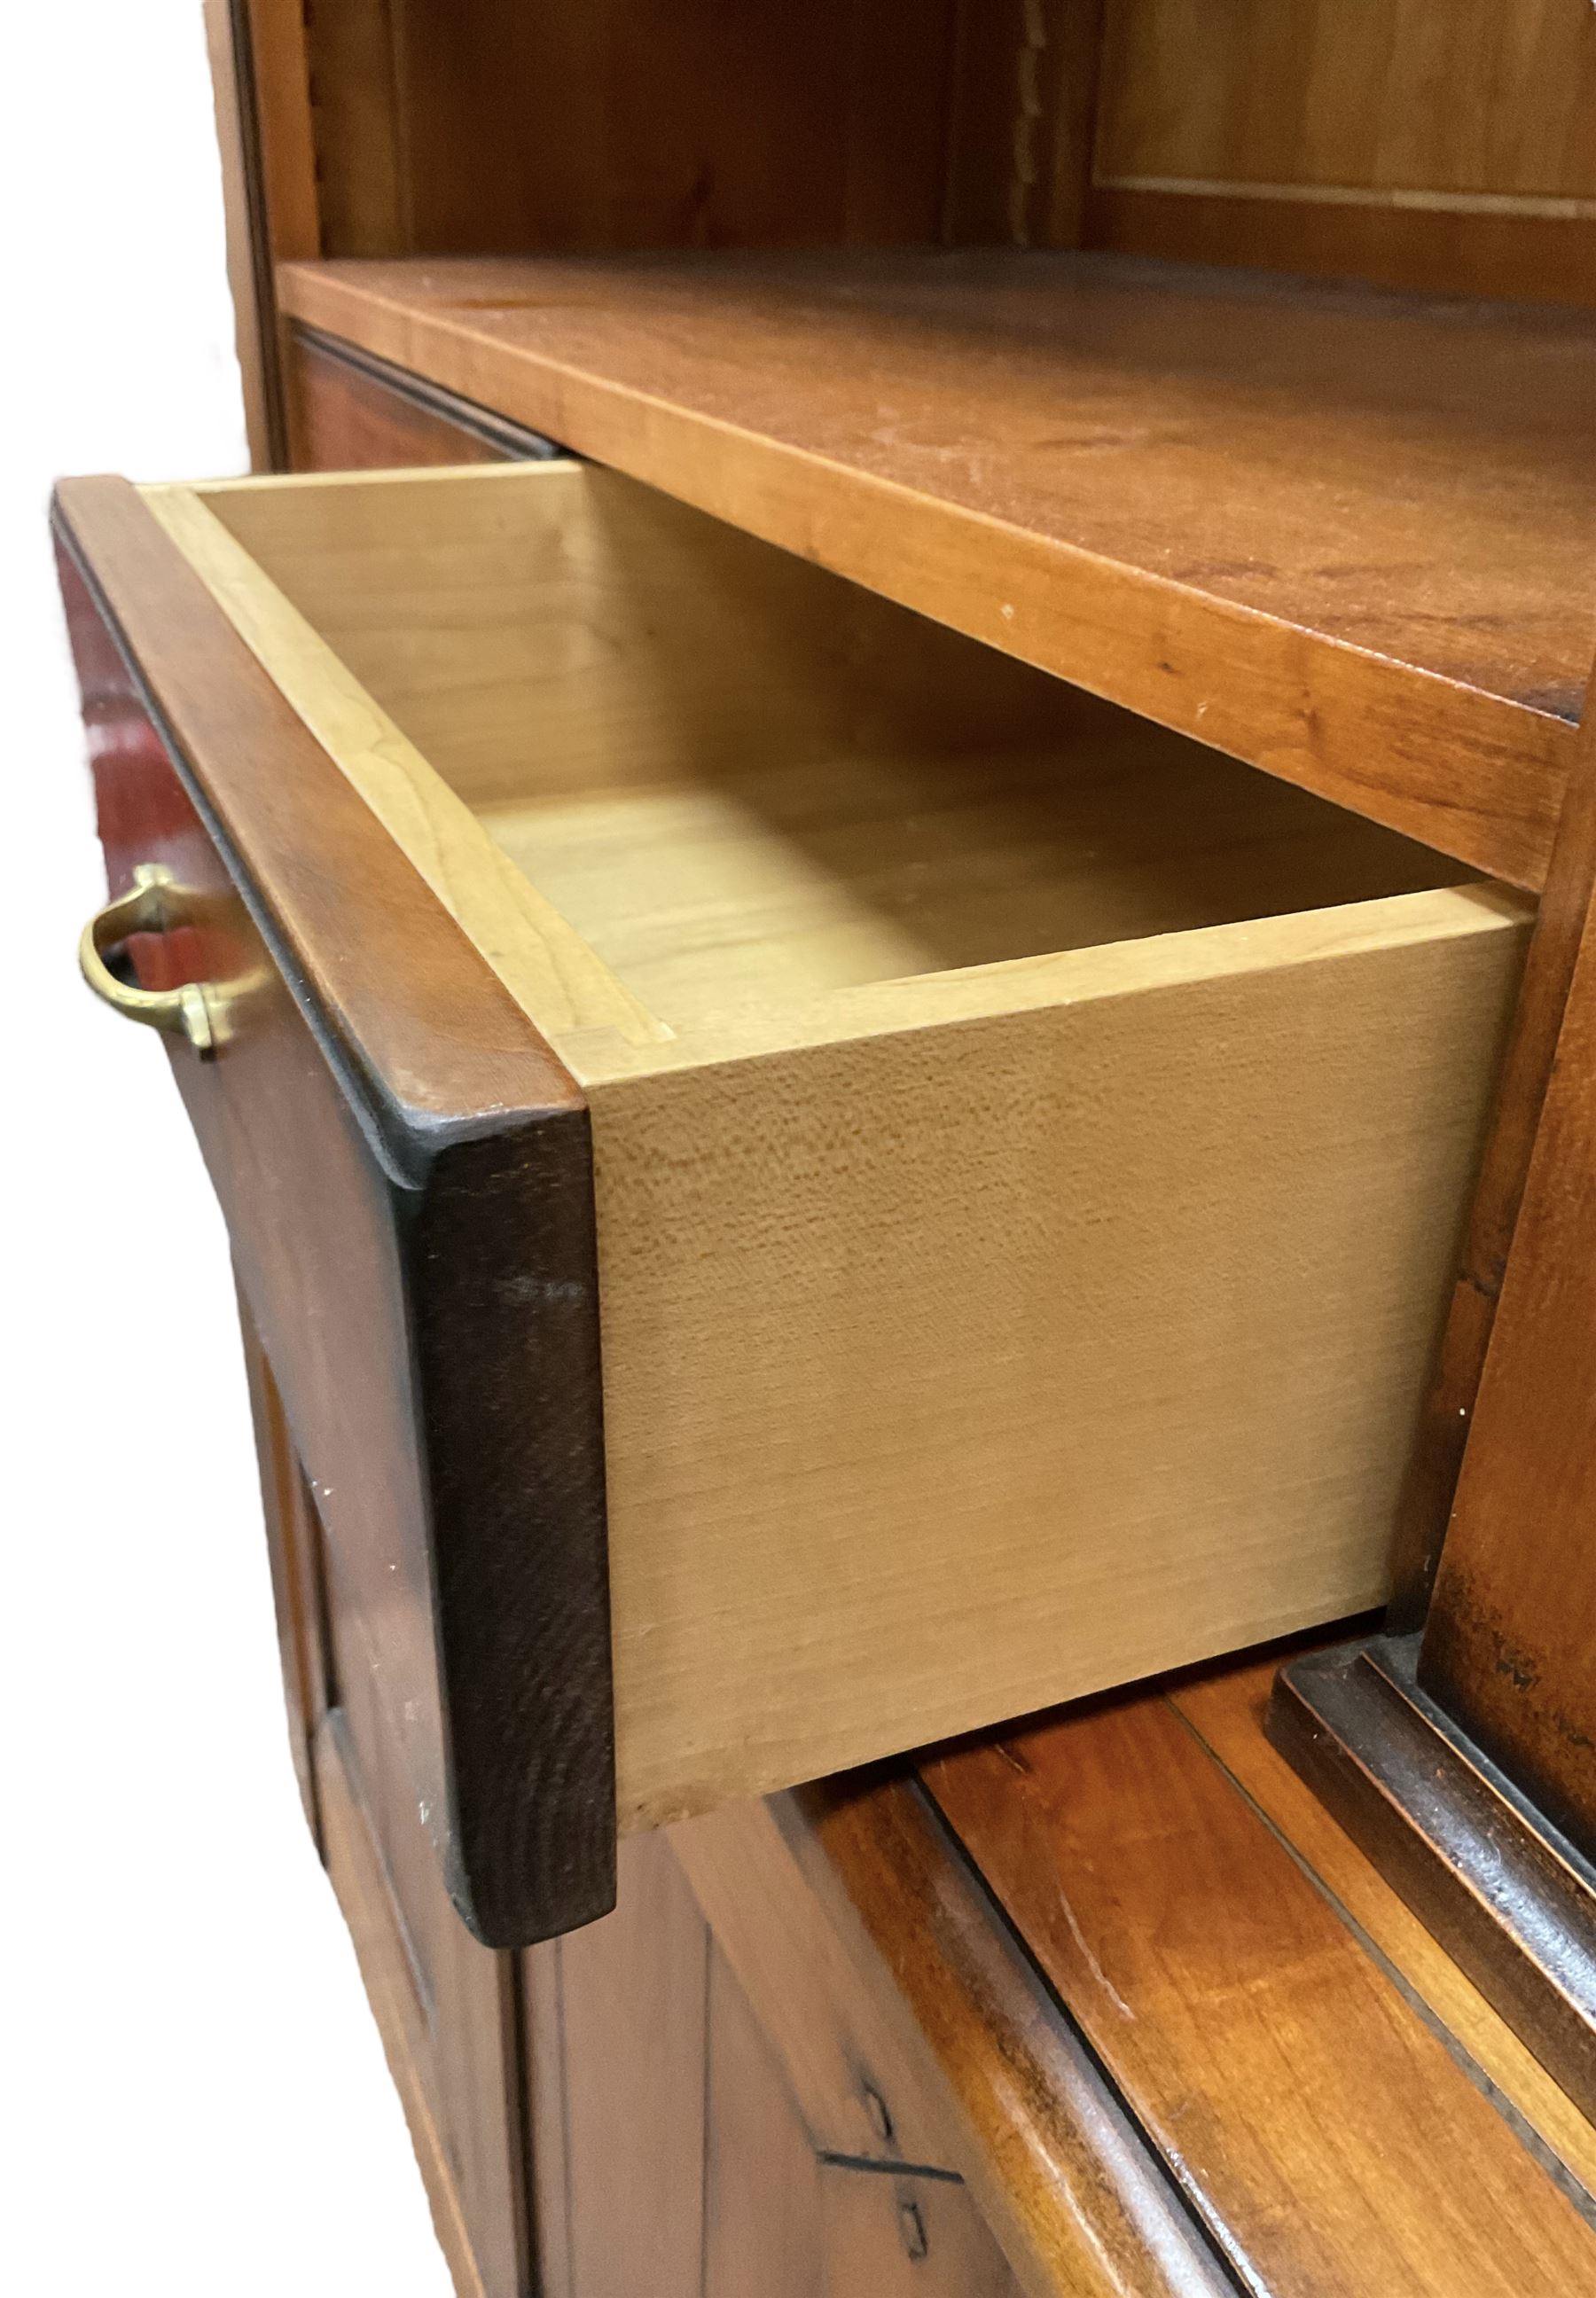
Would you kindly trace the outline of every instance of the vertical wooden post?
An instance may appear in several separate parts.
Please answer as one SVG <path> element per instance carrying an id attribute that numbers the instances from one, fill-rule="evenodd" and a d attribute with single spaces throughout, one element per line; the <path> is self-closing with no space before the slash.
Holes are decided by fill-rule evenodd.
<path id="1" fill-rule="evenodd" d="M 1417 1474 L 1408 1493 L 1405 1569 L 1391 1634 L 1287 1666 L 1276 1684 L 1269 1733 L 1473 1979 L 1587 2112 L 1596 2112 L 1596 717 L 1586 716 L 1567 801 Z M 1454 1494 L 1448 1463 L 1461 1458 Z"/>

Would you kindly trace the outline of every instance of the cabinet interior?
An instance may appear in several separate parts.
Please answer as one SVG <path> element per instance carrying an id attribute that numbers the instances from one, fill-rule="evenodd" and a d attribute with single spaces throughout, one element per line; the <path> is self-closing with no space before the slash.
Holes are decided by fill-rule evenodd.
<path id="1" fill-rule="evenodd" d="M 1533 892 L 1542 885 L 1596 640 L 1590 604 L 1596 536 L 1596 13 L 1585 8 L 1322 9 L 1315 0 L 1253 0 L 1217 12 L 1181 0 L 832 0 L 794 12 L 745 0 L 466 0 L 446 12 L 359 0 L 315 13 L 304 31 L 315 214 L 277 236 L 277 308 L 291 323 L 355 346 L 1124 706 L 1309 788 Z"/>

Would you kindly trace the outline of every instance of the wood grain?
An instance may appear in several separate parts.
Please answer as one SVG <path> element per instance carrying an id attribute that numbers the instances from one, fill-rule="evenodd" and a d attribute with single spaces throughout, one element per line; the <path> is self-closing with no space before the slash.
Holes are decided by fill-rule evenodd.
<path id="1" fill-rule="evenodd" d="M 550 0 L 533 15 L 506 0 L 459 0 L 443 15 L 408 0 L 346 0 L 311 19 L 318 167 L 327 252 L 347 256 L 505 249 L 723 245 L 934 238 L 939 217 L 954 12 L 947 0 L 821 0 L 798 18 L 743 0 L 707 9 L 698 0 Z"/>
<path id="2" fill-rule="evenodd" d="M 1217 2298 L 1233 2286 L 1121 2103 L 1005 1921 L 995 1921 L 991 1905 L 921 1792 L 903 1777 L 859 1778 L 818 1784 L 773 1805 L 800 1875 L 824 1911 L 920 2083 L 920 2110 L 947 2113 L 951 2154 L 1031 2298 L 1135 2293 L 1145 2298 Z"/>
<path id="3" fill-rule="evenodd" d="M 918 1026 L 883 1030 L 873 991 L 851 1037 L 829 1009 L 830 1037 L 775 1055 L 674 1069 L 652 1048 L 647 1070 L 591 1085 L 599 1219 L 622 1823 L 651 1823 L 1381 1600 L 1386 1538 L 1471 1178 L 1516 972 L 1517 929 L 1482 913 L 1472 934 L 1451 912 L 1399 946 L 1393 904 L 1369 940 L 1333 912 L 1319 948 L 1273 964 L 1261 928 L 1156 939 L 1048 962 L 1043 1004 L 989 1012 L 983 1029 L 934 1028 L 925 982 Z"/>
<path id="4" fill-rule="evenodd" d="M 709 2037 L 703 2291 L 706 2298 L 742 2298 L 752 2290 L 767 2298 L 846 2298 L 859 2291 L 878 2298 L 1019 2298 L 1014 2277 L 959 2181 L 871 2172 L 817 2157 L 773 2052 L 724 1959 L 712 1948 L 709 1968 Z"/>
<path id="5" fill-rule="evenodd" d="M 1323 10 L 1312 0 L 1241 0 L 1219 16 L 1189 0 L 1107 0 L 1088 243 L 1120 252 L 1368 279 L 1397 287 L 1590 304 L 1596 244 L 1596 176 L 1589 127 L 1596 100 L 1596 33 L 1583 9 L 1539 5 L 1504 12 L 1480 0 L 1449 8 L 1376 5 Z"/>
<path id="6" fill-rule="evenodd" d="M 1085 244 L 1116 255 L 1213 265 L 1237 265 L 1328 279 L 1355 280 L 1415 294 L 1443 293 L 1578 306 L 1592 304 L 1596 212 L 1542 212 L 1530 203 L 1310 196 L 1286 185 L 1211 190 L 1203 184 L 1170 184 L 1154 178 L 1147 183 L 1098 184 L 1087 195 Z"/>
<path id="7" fill-rule="evenodd" d="M 879 1987 L 864 1978 L 794 1857 L 776 1813 L 766 1802 L 738 1803 L 668 1831 L 668 1841 L 714 1936 L 716 1950 L 734 1973 L 793 2096 L 813 2145 L 823 2153 L 872 2162 L 937 2167 L 954 2174 L 963 2167 L 968 2147 L 899 2046 L 893 2020 L 881 2008 Z"/>
<path id="8" fill-rule="evenodd" d="M 336 471 L 478 464 L 546 458 L 554 452 L 548 442 L 380 360 L 294 327 L 288 336 L 285 381 L 294 440 L 293 467 L 300 469 Z"/>
<path id="9" fill-rule="evenodd" d="M 1421 1649 L 1419 1682 L 1588 1857 L 1596 1853 L 1596 1691 L 1589 1659 L 1596 1634 L 1596 1577 L 1589 1570 L 1588 1524 L 1596 1498 L 1596 1462 L 1586 1439 L 1596 1408 L 1596 1116 L 1591 1081 L 1596 1071 L 1596 903 L 1587 846 L 1582 886 L 1584 919 L 1554 1057 Z"/>
<path id="10" fill-rule="evenodd" d="M 222 488 L 152 498 L 263 662 L 585 1087 L 594 1119 L 622 1824 L 645 1826 L 1378 1600 L 1393 1501 L 1510 998 L 1523 922 L 1501 895 L 1449 889 L 1388 897 L 1426 857 L 824 577 L 613 475 L 545 468 Z M 351 657 L 498 831 L 498 846 L 360 684 Z M 739 644 L 715 646 L 715 616 L 732 597 Z M 1319 1047 L 1311 1081 L 1297 1075 L 1304 1032 Z M 1348 906 L 1259 916 L 1296 900 Z"/>
<path id="11" fill-rule="evenodd" d="M 985 641 L 1523 885 L 1542 882 L 1590 659 L 1591 321 L 1575 313 L 1509 314 L 1088 257 L 993 252 L 287 267 L 280 290 L 294 313 Z"/>
<path id="12" fill-rule="evenodd" d="M 1355 1923 L 1549 2148 L 1591 2195 L 1596 2195 L 1596 2129 L 1390 1881 L 1332 1815 L 1327 1806 L 1265 1736 L 1265 1718 L 1279 1662 L 1273 1657 L 1189 1677 L 1170 1690 L 1171 1702 L 1213 1756 L 1292 1847 L 1352 1924 Z"/>
<path id="13" fill-rule="evenodd" d="M 313 1838 L 321 1847 L 321 1833 L 311 1742 L 316 1727 L 331 1705 L 327 1676 L 327 1618 L 320 1533 L 288 1427 L 281 1398 L 241 1290 L 239 1302 L 245 1364 L 260 1473 L 290 1744 L 302 1798 Z"/>
<path id="14" fill-rule="evenodd" d="M 276 336 L 272 261 L 263 227 L 258 131 L 251 62 L 243 46 L 248 36 L 235 0 L 203 0 L 220 161 L 227 266 L 251 467 L 260 472 L 281 467 L 285 459 L 285 429 Z"/>
<path id="15" fill-rule="evenodd" d="M 1596 149 L 1588 132 L 1596 110 L 1596 27 L 1584 9 L 1534 4 L 1503 12 L 1486 0 L 1460 0 L 1450 7 L 1361 5 L 1326 10 L 1311 0 L 1236 0 L 1219 15 L 1197 0 L 1107 0 L 1096 166 L 1100 178 L 1163 177 L 1198 182 L 1246 179 L 1255 184 L 1587 200 L 1596 205 Z"/>
<path id="16" fill-rule="evenodd" d="M 231 895 L 214 971 L 260 975 L 221 1060 L 174 1065 L 229 1221 L 238 1268 L 326 1525 L 388 1675 L 388 1707 L 458 1901 L 487 1938 L 522 1939 L 601 1910 L 613 1889 L 614 1812 L 590 1168 L 584 1114 L 572 1082 L 280 698 L 134 492 L 113 481 L 63 488 L 62 521 L 80 559 L 64 571 L 95 758 L 107 779 L 161 789 L 153 817 L 137 796 L 103 817 L 115 888 L 138 860 L 167 860 L 181 878 Z M 506 1233 L 539 1314 L 503 1281 Z"/>
<path id="17" fill-rule="evenodd" d="M 499 853 L 467 806 L 444 784 L 350 670 L 343 653 L 327 645 L 274 586 L 261 582 L 256 565 L 194 490 L 147 490 L 149 507 L 256 656 L 270 666 L 277 685 L 371 813 L 373 838 L 385 832 L 409 858 L 431 891 L 483 950 L 495 952 L 494 972 L 546 1037 L 596 1029 L 644 1040 L 661 1032 L 653 1018 L 524 875 Z M 475 594 L 493 614 L 501 609 L 489 589 L 493 562 L 475 558 Z M 407 483 L 393 497 L 400 508 L 427 500 Z M 313 513 L 324 491 L 298 499 Z M 549 473 L 532 474 L 541 492 Z M 426 547 L 418 532 L 411 550 Z"/>
<path id="18" fill-rule="evenodd" d="M 571 2202 L 569 2248 L 572 2298 L 624 2298 L 648 2291 L 665 2298 L 693 2298 L 699 2289 L 703 2252 L 709 1948 L 703 1919 L 663 1836 L 631 1841 L 621 1849 L 615 1912 L 558 1942 L 564 2058 L 566 2173 Z"/>
<path id="19" fill-rule="evenodd" d="M 1288 2298 L 1380 2292 L 1383 2298 L 1520 2298 L 1596 2290 L 1596 2236 L 1426 2021 L 1367 1954 L 1324 1894 L 1166 1700 L 1148 1695 L 1105 1702 L 930 1763 L 922 1776 L 1243 2285 Z"/>
<path id="20" fill-rule="evenodd" d="M 363 1982 L 411 2137 L 438 2239 L 459 2298 L 518 2298 L 516 2281 L 491 2282 L 478 2261 L 444 2140 L 434 2113 L 425 2074 L 430 2054 L 424 2017 L 410 1981 L 404 1947 L 382 1868 L 350 1775 L 336 1715 L 325 1718 L 316 1736 L 315 1753 L 318 1799 L 325 1816 L 327 1868 L 354 1944 Z"/>
<path id="21" fill-rule="evenodd" d="M 1546 882 L 1538 910 L 1447 1321 L 1398 1516 L 1393 1558 L 1393 1591 L 1387 1625 L 1399 1634 L 1423 1624 L 1458 1484 L 1572 979 L 1596 882 L 1596 717 L 1587 717 L 1581 732 Z"/>
<path id="22" fill-rule="evenodd" d="M 1099 0 L 958 0 L 941 237 L 946 244 L 1074 247 L 1083 242 L 1091 177 L 1102 17 Z"/>

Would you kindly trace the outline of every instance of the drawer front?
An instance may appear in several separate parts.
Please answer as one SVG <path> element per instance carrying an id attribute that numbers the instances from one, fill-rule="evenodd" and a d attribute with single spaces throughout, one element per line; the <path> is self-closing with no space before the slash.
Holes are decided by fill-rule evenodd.
<path id="1" fill-rule="evenodd" d="M 595 1282 L 586 1113 L 569 1079 L 260 674 L 129 489 L 91 481 L 63 512 L 62 585 L 82 686 L 112 893 L 125 891 L 137 864 L 165 865 L 180 887 L 172 930 L 137 938 L 130 954 L 147 988 L 194 980 L 239 986 L 216 1057 L 174 1046 L 172 1066 L 228 1221 L 241 1288 L 271 1367 L 349 1607 L 370 1650 L 413 1803 L 432 1831 L 456 1905 L 489 1944 L 519 1943 L 595 1915 L 613 1900 L 614 1790 Z"/>
<path id="2" fill-rule="evenodd" d="M 308 329 L 295 327 L 290 333 L 285 367 L 295 467 L 310 470 L 383 469 L 410 466 L 452 466 L 543 459 L 557 451 L 546 439 L 372 355 Z"/>

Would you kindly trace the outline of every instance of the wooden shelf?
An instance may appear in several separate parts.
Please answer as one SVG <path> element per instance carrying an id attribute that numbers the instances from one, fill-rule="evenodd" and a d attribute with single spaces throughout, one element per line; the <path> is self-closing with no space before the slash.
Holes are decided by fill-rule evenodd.
<path id="1" fill-rule="evenodd" d="M 279 278 L 285 311 L 989 642 L 1531 889 L 1542 885 L 1596 640 L 1596 313 L 1401 297 L 1303 281 L 1088 255 L 892 250 L 790 255 L 343 261 L 285 266 Z"/>

